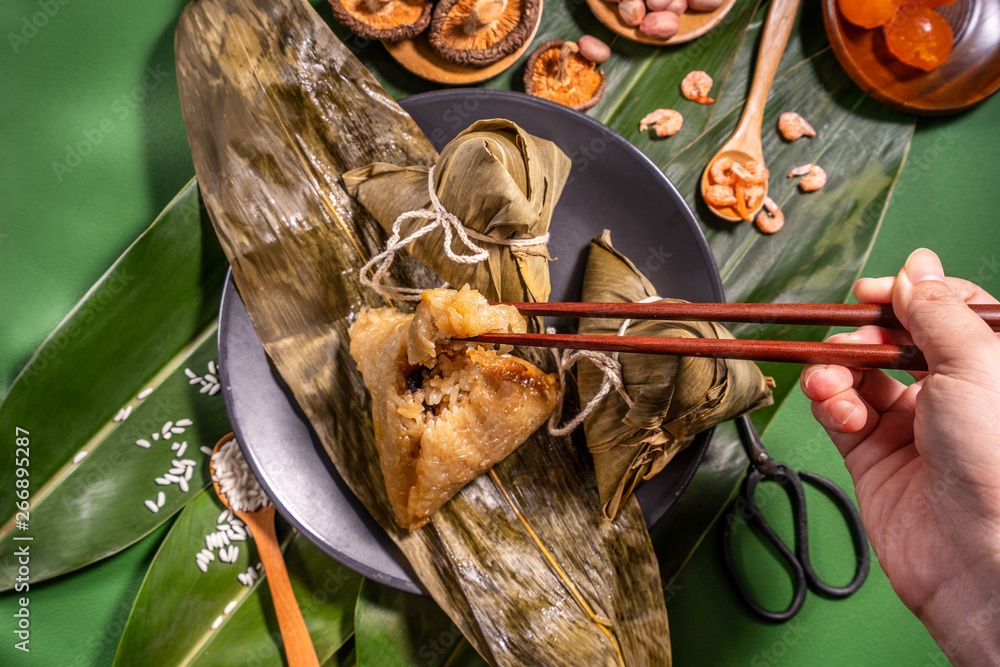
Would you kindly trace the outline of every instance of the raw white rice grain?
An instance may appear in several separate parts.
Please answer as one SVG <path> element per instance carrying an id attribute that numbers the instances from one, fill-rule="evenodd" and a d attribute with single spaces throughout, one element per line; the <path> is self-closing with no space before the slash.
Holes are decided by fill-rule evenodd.
<path id="1" fill-rule="evenodd" d="M 157 485 L 165 486 L 170 484 L 173 483 L 163 477 L 158 477 L 154 480 Z"/>
<path id="2" fill-rule="evenodd" d="M 212 385 L 204 382 L 202 387 L 199 391 L 199 393 L 207 393 L 214 386 Z"/>
<path id="3" fill-rule="evenodd" d="M 74 464 L 81 462 L 89 453 L 86 451 L 80 451 L 74 456 L 72 460 Z"/>
<path id="4" fill-rule="evenodd" d="M 143 439 L 139 439 L 134 443 L 138 446 L 144 448 L 148 448 L 152 445 L 151 444 L 148 440 Z"/>
<path id="5" fill-rule="evenodd" d="M 220 390 L 221 386 L 222 385 L 214 384 L 216 385 L 212 385 L 211 390 L 208 392 L 209 396 L 214 396 Z"/>
<path id="6" fill-rule="evenodd" d="M 223 614 L 225 615 L 230 613 L 238 604 L 237 600 L 233 600 L 227 604 L 224 610 Z"/>
<path id="7" fill-rule="evenodd" d="M 159 508 L 156 503 L 150 500 L 146 500 L 145 503 L 146 507 L 153 513 L 157 513 Z"/>
<path id="8" fill-rule="evenodd" d="M 197 565 L 201 571 L 207 573 L 208 568 L 208 564 L 204 561 L 201 560 L 197 560 Z"/>
<path id="9" fill-rule="evenodd" d="M 172 431 L 168 431 L 162 435 L 164 440 L 169 440 L 171 439 L 173 435 Z"/>
<path id="10" fill-rule="evenodd" d="M 193 385 L 201 383 L 205 383 L 204 382 L 201 377 L 195 376 L 189 381 L 189 385 Z"/>
<path id="11" fill-rule="evenodd" d="M 187 443 L 188 442 L 184 441 L 178 444 L 180 445 L 177 447 L 176 454 L 177 457 L 183 456 L 187 447 Z"/>
<path id="12" fill-rule="evenodd" d="M 176 451 L 180 445 L 180 443 L 179 442 L 175 442 L 171 444 L 171 450 L 172 450 Z"/>
<path id="13" fill-rule="evenodd" d="M 220 490 L 227 500 L 232 508 L 239 511 L 254 511 L 271 503 L 257 481 L 252 475 L 235 438 L 224 443 L 212 457 L 215 473 L 212 479 L 220 485 Z"/>
<path id="14" fill-rule="evenodd" d="M 186 376 L 193 379 L 198 377 L 196 373 L 190 369 L 185 367 L 184 372 Z"/>
<path id="15" fill-rule="evenodd" d="M 161 491 L 157 493 L 156 503 L 158 508 L 162 508 L 165 503 L 165 492 Z"/>
<path id="16" fill-rule="evenodd" d="M 233 519 L 233 515 L 231 511 L 227 508 L 220 514 L 218 520 L 217 518 L 217 523 L 221 524 L 229 521 Z"/>
<path id="17" fill-rule="evenodd" d="M 221 615 L 214 620 L 212 624 L 211 629 L 214 630 L 218 629 L 221 625 L 224 619 L 225 618 Z"/>
<path id="18" fill-rule="evenodd" d="M 190 426 L 193 424 L 192 420 L 185 418 L 183 419 L 177 420 L 176 425 L 177 426 L 185 427 Z"/>
<path id="19" fill-rule="evenodd" d="M 217 373 L 217 366 L 215 362 L 213 361 L 209 361 L 208 364 L 208 368 L 210 373 L 213 374 Z"/>
<path id="20" fill-rule="evenodd" d="M 185 467 L 185 470 L 183 474 L 183 479 L 188 481 L 192 479 L 194 467 L 187 466 L 189 467 Z"/>
<path id="21" fill-rule="evenodd" d="M 263 563 L 259 561 L 256 565 L 256 568 L 258 571 L 263 569 Z"/>
<path id="22" fill-rule="evenodd" d="M 140 392 L 136 397 L 141 400 L 146 398 L 153 393 L 153 388 L 147 387 Z"/>
<path id="23" fill-rule="evenodd" d="M 204 379 L 211 383 L 216 384 L 220 383 L 218 379 L 213 373 L 209 373 L 204 376 Z"/>
<path id="24" fill-rule="evenodd" d="M 206 446 L 200 446 L 200 451 L 207 456 L 211 456 L 213 451 L 210 447 Z"/>
<path id="25" fill-rule="evenodd" d="M 172 483 L 179 483 L 182 479 L 176 475 L 170 473 L 166 473 L 163 477 L 168 480 Z"/>
<path id="26" fill-rule="evenodd" d="M 156 441 L 159 440 L 160 436 L 161 435 L 157 432 L 154 432 L 151 436 L 152 440 Z"/>
<path id="27" fill-rule="evenodd" d="M 128 405 L 123 408 L 122 413 L 121 421 L 126 420 L 131 414 L 133 409 L 131 405 Z"/>
<path id="28" fill-rule="evenodd" d="M 179 464 L 192 467 L 197 465 L 197 461 L 190 459 L 182 459 L 178 461 Z"/>
<path id="29" fill-rule="evenodd" d="M 170 429 L 172 433 L 176 435 L 179 434 L 184 433 L 185 429 L 186 428 L 180 427 L 175 425 Z"/>
<path id="30" fill-rule="evenodd" d="M 235 545 L 230 545 L 228 549 L 229 556 L 230 562 L 234 562 L 237 560 L 239 553 L 239 548 Z"/>
<path id="31" fill-rule="evenodd" d="M 187 493 L 189 490 L 189 485 L 187 479 L 181 478 L 178 483 L 180 488 L 183 493 Z"/>

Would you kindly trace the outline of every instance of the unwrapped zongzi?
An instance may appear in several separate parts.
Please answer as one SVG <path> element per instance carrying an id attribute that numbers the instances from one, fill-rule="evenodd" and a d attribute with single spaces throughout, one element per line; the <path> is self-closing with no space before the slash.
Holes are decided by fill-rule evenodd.
<path id="1" fill-rule="evenodd" d="M 436 510 L 471 480 L 511 453 L 545 422 L 556 403 L 557 380 L 526 361 L 467 343 L 448 343 L 451 337 L 468 337 L 490 332 L 524 332 L 524 319 L 512 306 L 490 306 L 483 296 L 467 288 L 457 292 L 443 289 L 427 290 L 415 314 L 402 314 L 392 308 L 363 310 L 349 329 L 351 354 L 357 362 L 372 399 L 374 429 L 386 490 L 399 525 L 412 530 L 425 524 Z"/>

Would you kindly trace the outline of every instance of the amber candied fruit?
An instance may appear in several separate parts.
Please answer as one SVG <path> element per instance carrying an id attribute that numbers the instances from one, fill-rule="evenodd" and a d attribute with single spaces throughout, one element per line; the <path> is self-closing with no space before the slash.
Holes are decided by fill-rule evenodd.
<path id="1" fill-rule="evenodd" d="M 866 28 L 873 28 L 884 25 L 892 18 L 896 8 L 896 0 L 838 0 L 838 6 L 843 17 L 851 23 Z"/>
<path id="2" fill-rule="evenodd" d="M 903 7 L 897 12 L 892 21 L 883 27 L 888 47 L 891 53 L 902 62 L 925 71 L 931 70 L 945 62 L 949 56 L 953 45 L 953 33 L 947 21 L 939 14 L 933 10 L 925 7 Z"/>

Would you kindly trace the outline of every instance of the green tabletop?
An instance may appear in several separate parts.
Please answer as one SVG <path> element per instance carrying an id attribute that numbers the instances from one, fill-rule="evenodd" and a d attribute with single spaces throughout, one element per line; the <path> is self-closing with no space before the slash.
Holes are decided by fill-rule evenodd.
<path id="1" fill-rule="evenodd" d="M 0 151 L 0 396 L 42 340 L 192 175 L 193 170 L 180 113 L 173 64 L 173 29 L 186 0 L 11 0 L 0 5 Z M 676 664 L 939 665 L 947 662 L 920 624 L 899 602 L 876 562 L 862 591 L 845 601 L 832 601 L 810 593 L 801 614 L 785 626 L 761 623 L 742 608 L 722 570 L 720 531 L 712 530 L 667 594 Z M 912 249 L 924 245 L 939 252 L 949 274 L 973 281 L 1000 295 L 1000 241 L 994 229 L 1000 201 L 996 167 L 1000 160 L 1000 97 L 994 97 L 969 112 L 941 118 L 921 118 L 905 165 L 863 275 L 894 274 Z M 13 649 L 13 595 L 0 596 L 0 665 L 110 665 L 135 593 L 165 531 L 163 527 L 117 556 L 31 589 L 32 638 L 30 655 Z M 795 389 L 764 436 L 772 455 L 796 468 L 819 472 L 850 489 L 850 481 L 840 458 L 810 414 L 808 401 Z M 820 496 L 810 494 L 813 560 L 819 572 L 835 582 L 847 582 L 853 570 L 849 539 L 836 509 Z M 760 545 L 744 539 L 744 555 L 759 595 L 776 606 L 789 599 L 789 578 Z M 768 496 L 768 515 L 788 527 L 788 504 L 780 495 Z M 11 471 L 2 470 L 0 484 L 11 483 Z"/>

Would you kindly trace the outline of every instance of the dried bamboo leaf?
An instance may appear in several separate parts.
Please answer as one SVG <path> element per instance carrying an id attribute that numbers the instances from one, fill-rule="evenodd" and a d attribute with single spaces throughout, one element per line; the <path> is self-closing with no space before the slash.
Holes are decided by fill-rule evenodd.
<path id="1" fill-rule="evenodd" d="M 613 520 L 623 500 L 628 498 L 638 483 L 655 475 L 699 433 L 740 414 L 772 404 L 772 392 L 757 365 L 750 361 L 635 354 L 619 355 L 625 389 L 633 404 L 614 391 L 583 421 L 589 450 L 593 455 L 605 515 Z M 631 261 L 613 248 L 609 230 L 605 230 L 591 245 L 584 277 L 583 300 L 591 302 L 636 302 L 659 295 Z M 633 321 L 627 330 L 630 335 L 696 338 L 734 338 L 724 326 L 715 322 L 645 321 Z M 580 401 L 589 401 L 597 392 L 604 377 L 599 369 L 585 359 L 578 367 Z M 618 334 L 621 320 L 590 318 L 581 320 L 580 331 L 587 334 Z M 665 298 L 659 301 L 679 301 Z"/>
<path id="2" fill-rule="evenodd" d="M 242 295 L 268 353 L 345 480 L 405 554 L 423 584 L 481 654 L 494 664 L 670 664 L 668 628 L 656 560 L 637 503 L 627 502 L 614 525 L 600 520 L 591 458 L 567 438 L 555 439 L 539 434 L 449 502 L 426 527 L 408 534 L 397 527 L 390 514 L 373 439 L 368 396 L 347 350 L 346 329 L 350 315 L 366 305 L 382 305 L 358 283 L 357 271 L 386 239 L 381 227 L 353 203 L 338 179 L 343 172 L 377 162 L 429 166 L 437 157 L 427 140 L 305 3 L 288 0 L 197 0 L 186 9 L 177 29 L 176 46 L 181 102 L 200 185 Z M 434 277 L 412 261 L 396 261 L 391 276 L 399 285 L 434 286 Z"/>

